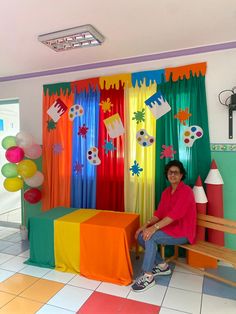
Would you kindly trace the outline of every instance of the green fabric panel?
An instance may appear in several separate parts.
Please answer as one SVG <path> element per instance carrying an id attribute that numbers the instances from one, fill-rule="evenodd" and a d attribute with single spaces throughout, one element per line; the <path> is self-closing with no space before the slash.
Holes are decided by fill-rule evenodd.
<path id="1" fill-rule="evenodd" d="M 43 267 L 55 268 L 54 247 L 54 220 L 55 220 L 76 210 L 78 210 L 74 208 L 70 208 L 58 207 L 46 212 L 42 213 L 39 215 L 30 218 L 28 224 L 29 235 L 30 247 L 30 258 L 24 263 L 28 264 Z"/>
<path id="2" fill-rule="evenodd" d="M 155 189 L 156 205 L 158 204 L 162 192 L 166 187 L 168 183 L 164 175 L 164 166 L 172 159 L 177 159 L 182 162 L 187 172 L 185 183 L 193 186 L 199 174 L 204 182 L 208 173 L 211 161 L 211 156 L 209 138 L 208 119 L 206 98 L 205 85 L 205 77 L 200 75 L 199 77 L 190 75 L 189 79 L 184 79 L 173 82 L 171 79 L 167 82 L 162 82 L 157 88 L 162 92 L 171 107 L 171 111 L 166 114 L 159 119 L 157 119 L 156 126 L 156 166 Z M 191 125 L 197 125 L 202 128 L 204 134 L 202 138 L 195 141 L 192 147 L 186 147 L 183 141 L 183 137 L 184 129 Z M 183 110 L 189 107 L 189 112 L 191 115 L 187 121 L 186 119 L 186 126 L 180 123 L 180 121 L 173 117 L 178 113 L 180 109 Z M 173 158 L 166 158 L 160 159 L 161 152 L 163 151 L 162 145 L 172 146 L 176 153 Z"/>
<path id="3" fill-rule="evenodd" d="M 46 96 L 48 92 L 49 96 L 56 95 L 60 96 L 61 92 L 61 88 L 62 90 L 63 95 L 69 94 L 68 95 L 72 94 L 71 93 L 71 83 L 66 83 L 61 83 L 45 85 L 43 87 L 45 97 Z"/>
<path id="4" fill-rule="evenodd" d="M 224 183 L 223 191 L 224 195 L 223 194 L 224 206 L 224 218 L 229 219 L 236 221 L 236 209 L 235 211 L 236 197 L 235 189 L 236 183 L 236 152 L 232 152 L 228 151 L 224 152 L 217 151 L 219 152 L 212 152 L 212 157 L 216 162 L 219 171 L 223 179 Z M 232 249 L 236 250 L 236 235 L 225 233 L 225 246 Z"/>

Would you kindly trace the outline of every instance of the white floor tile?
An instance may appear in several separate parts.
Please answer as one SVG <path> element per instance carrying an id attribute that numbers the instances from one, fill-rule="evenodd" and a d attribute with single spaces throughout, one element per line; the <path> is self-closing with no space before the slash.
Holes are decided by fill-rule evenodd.
<path id="1" fill-rule="evenodd" d="M 75 312 L 67 310 L 53 306 L 49 305 L 44 305 L 40 310 L 35 313 L 40 314 L 70 314 L 75 313 Z"/>
<path id="2" fill-rule="evenodd" d="M 125 298 L 129 294 L 130 290 L 130 286 L 122 286 L 110 283 L 104 282 L 102 282 L 98 288 L 97 287 L 96 291 L 108 294 Z"/>
<path id="3" fill-rule="evenodd" d="M 76 275 L 71 281 L 70 279 L 69 285 L 71 285 L 88 289 L 92 290 L 96 290 L 101 283 L 100 281 L 99 281 L 88 279 L 82 276 L 78 275 Z"/>
<path id="4" fill-rule="evenodd" d="M 1 268 L 11 271 L 13 271 L 17 272 L 24 268 L 26 265 L 24 263 L 25 259 L 24 257 L 16 256 L 15 257 L 6 262 L 2 264 L 1 263 Z"/>
<path id="5" fill-rule="evenodd" d="M 162 306 L 180 311 L 186 312 L 194 314 L 199 314 L 200 312 L 201 298 L 201 293 L 200 293 L 169 287 L 165 296 Z"/>
<path id="6" fill-rule="evenodd" d="M 47 302 L 50 305 L 56 306 L 65 309 L 73 311 L 78 311 L 79 308 L 83 305 L 93 292 L 94 291 L 84 289 L 77 287 L 67 285 L 59 291 L 54 297 Z"/>
<path id="7" fill-rule="evenodd" d="M 202 293 L 203 277 L 204 276 L 198 276 L 191 274 L 182 273 L 178 272 L 174 272 L 171 278 L 169 285 L 171 287 L 198 292 Z"/>
<path id="8" fill-rule="evenodd" d="M 25 266 L 21 271 L 20 269 L 19 273 L 32 276 L 40 278 L 42 277 L 50 271 L 52 269 L 40 267 L 36 266 L 26 265 Z"/>
<path id="9" fill-rule="evenodd" d="M 15 257 L 16 256 L 8 254 L 2 253 L 0 253 L 0 264 L 4 263 L 9 260 Z"/>
<path id="10" fill-rule="evenodd" d="M 127 298 L 128 299 L 136 300 L 137 301 L 146 303 L 160 306 L 162 303 L 167 287 L 158 285 L 155 285 L 155 286 L 143 292 L 134 292 L 131 290 Z"/>
<path id="11" fill-rule="evenodd" d="M 28 259 L 30 255 L 30 250 L 27 250 L 18 255 L 19 256 L 24 257 Z"/>
<path id="12" fill-rule="evenodd" d="M 201 314 L 235 314 L 236 312 L 236 301 L 234 300 L 217 297 L 203 294 L 202 305 L 202 307 Z"/>
<path id="13" fill-rule="evenodd" d="M 42 277 L 45 279 L 46 279 L 50 280 L 55 281 L 66 284 L 67 283 L 74 277 L 75 277 L 75 275 L 71 273 L 63 272 L 54 270 L 50 270 L 47 274 Z"/>
<path id="14" fill-rule="evenodd" d="M 8 271 L 6 270 L 0 269 L 0 282 L 1 282 L 7 279 L 16 273 L 14 272 Z"/>
<path id="15" fill-rule="evenodd" d="M 159 314 L 190 314 L 187 312 L 177 311 L 172 309 L 161 307 L 160 312 L 159 310 Z"/>

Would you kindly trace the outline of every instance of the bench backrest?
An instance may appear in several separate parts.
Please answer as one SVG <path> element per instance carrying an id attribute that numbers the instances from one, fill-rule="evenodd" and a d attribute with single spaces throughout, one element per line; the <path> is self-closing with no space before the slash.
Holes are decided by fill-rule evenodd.
<path id="1" fill-rule="evenodd" d="M 236 234 L 236 221 L 234 221 L 226 219 L 213 216 L 210 215 L 198 214 L 197 219 L 198 217 L 197 222 L 198 226 L 200 226 L 212 229 L 229 233 L 234 234 Z"/>

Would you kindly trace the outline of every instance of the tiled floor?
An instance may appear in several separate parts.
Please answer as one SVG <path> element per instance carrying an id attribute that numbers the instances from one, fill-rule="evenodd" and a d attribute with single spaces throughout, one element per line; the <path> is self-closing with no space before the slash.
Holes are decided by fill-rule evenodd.
<path id="1" fill-rule="evenodd" d="M 139 293 L 132 292 L 129 286 L 121 286 L 87 279 L 78 275 L 60 272 L 50 269 L 26 265 L 24 261 L 29 257 L 29 242 L 21 240 L 20 232 L 16 229 L 0 227 L 0 313 L 19 313 L 26 314 L 30 313 L 67 314 L 71 313 L 88 314 L 158 314 L 179 314 L 184 313 L 219 314 L 236 314 L 236 289 L 207 278 L 197 275 L 177 266 L 172 266 L 173 271 L 171 276 L 165 276 L 157 278 L 156 285 L 145 292 Z M 220 272 L 236 280 L 236 271 L 226 266 L 220 266 Z M 136 275 L 142 261 L 133 258 L 134 271 Z"/>

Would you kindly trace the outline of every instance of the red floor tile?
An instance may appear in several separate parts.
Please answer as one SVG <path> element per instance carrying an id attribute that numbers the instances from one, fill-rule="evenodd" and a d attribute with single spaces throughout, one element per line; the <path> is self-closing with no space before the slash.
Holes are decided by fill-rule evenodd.
<path id="1" fill-rule="evenodd" d="M 84 304 L 76 314 L 111 314 L 109 313 L 118 314 L 158 314 L 161 307 L 124 298 L 123 298 L 102 293 L 95 291 Z"/>

